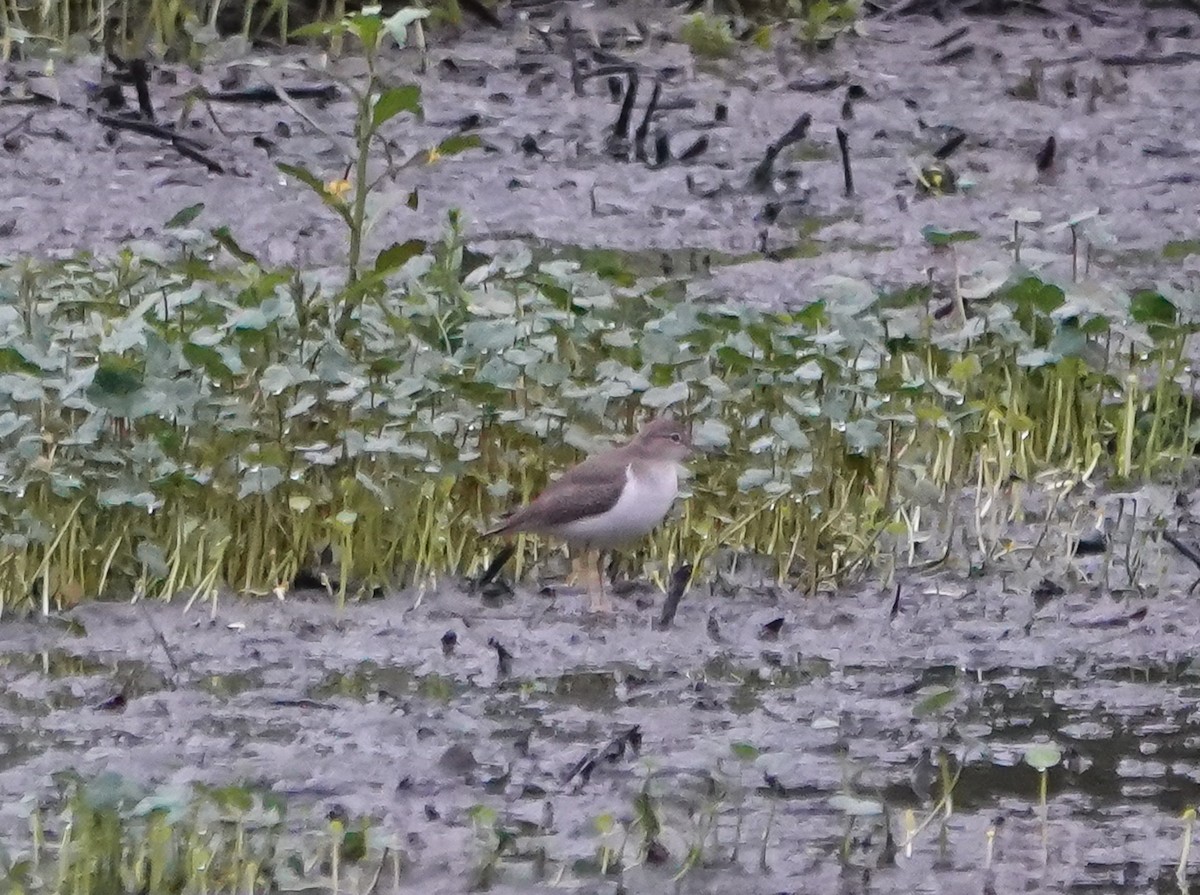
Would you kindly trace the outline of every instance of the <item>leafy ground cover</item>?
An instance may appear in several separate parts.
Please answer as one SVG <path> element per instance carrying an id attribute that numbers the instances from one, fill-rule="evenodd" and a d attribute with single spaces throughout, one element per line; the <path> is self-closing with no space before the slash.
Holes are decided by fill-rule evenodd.
<path id="1" fill-rule="evenodd" d="M 916 515 L 963 488 L 974 489 L 981 507 L 1001 489 L 1033 487 L 1044 472 L 1077 481 L 1098 471 L 1124 480 L 1179 472 L 1196 443 L 1189 341 L 1196 325 L 1191 296 L 1166 290 L 1125 293 L 1045 280 L 1020 266 L 963 281 L 958 307 L 940 319 L 924 287 L 883 295 L 850 278 L 828 278 L 814 285 L 806 307 L 779 313 L 679 300 L 671 284 L 622 286 L 568 262 L 533 263 L 528 255 L 472 261 L 453 225 L 442 245 L 407 244 L 382 252 L 370 277 L 348 288 L 324 274 L 264 267 L 236 245 L 228 231 L 177 231 L 182 248 L 172 258 L 27 262 L 7 268 L 0 279 L 0 389 L 9 404 L 0 414 L 0 596 L 5 607 L 69 603 L 101 593 L 212 596 L 223 586 L 246 592 L 282 591 L 328 547 L 336 557 L 338 590 L 418 582 L 477 569 L 491 549 L 477 537 L 481 526 L 603 438 L 625 434 L 647 413 L 673 411 L 694 420 L 701 457 L 681 517 L 646 546 L 647 568 L 662 575 L 681 559 L 698 566 L 719 551 L 768 557 L 777 575 L 815 590 L 910 544 Z M 338 335 L 350 300 L 355 325 Z"/>

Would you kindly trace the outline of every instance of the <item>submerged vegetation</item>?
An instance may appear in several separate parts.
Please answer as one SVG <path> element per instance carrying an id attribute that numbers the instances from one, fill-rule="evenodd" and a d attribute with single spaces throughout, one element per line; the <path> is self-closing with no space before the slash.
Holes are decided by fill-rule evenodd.
<path id="1" fill-rule="evenodd" d="M 180 229 L 177 256 L 154 261 L 128 253 L 115 261 L 21 262 L 0 273 L 0 528 L 0 598 L 5 608 L 69 604 L 102 592 L 211 598 L 221 589 L 283 593 L 326 547 L 334 553 L 339 588 L 414 583 L 478 568 L 487 558 L 478 530 L 603 436 L 622 436 L 647 412 L 673 411 L 694 420 L 702 457 L 677 524 L 668 524 L 645 548 L 650 572 L 664 575 L 681 559 L 697 565 L 717 552 L 768 556 L 778 575 L 812 590 L 868 568 L 892 550 L 909 551 L 943 498 L 973 488 L 981 505 L 1050 470 L 1069 483 L 1099 470 L 1126 480 L 1176 471 L 1191 457 L 1197 437 L 1189 343 L 1197 318 L 1188 296 L 1160 290 L 1127 294 L 1047 281 L 1021 267 L 965 281 L 957 299 L 970 316 L 938 319 L 927 287 L 881 296 L 865 283 L 839 277 L 816 283 L 793 310 L 777 313 L 681 300 L 673 281 L 625 288 L 568 262 L 532 263 L 528 254 L 471 263 L 454 222 L 441 244 L 408 243 L 387 250 L 349 287 L 323 273 L 266 268 L 238 246 L 229 230 Z M 984 548 L 982 515 L 968 529 Z M 523 557 L 536 560 L 544 548 L 532 542 Z"/>
<path id="2" fill-rule="evenodd" d="M 398 879 L 401 871 L 401 854 L 383 845 L 365 821 L 336 816 L 302 819 L 300 829 L 290 822 L 285 798 L 247 786 L 146 788 L 114 772 L 86 780 L 74 775 L 61 775 L 61 811 L 48 811 L 37 805 L 27 805 L 30 834 L 28 851 L 0 849 L 0 879 L 8 892 L 54 892 L 81 895 L 121 892 L 187 893 L 202 892 L 255 892 L 317 887 L 330 891 L 368 892 L 381 878 Z"/>

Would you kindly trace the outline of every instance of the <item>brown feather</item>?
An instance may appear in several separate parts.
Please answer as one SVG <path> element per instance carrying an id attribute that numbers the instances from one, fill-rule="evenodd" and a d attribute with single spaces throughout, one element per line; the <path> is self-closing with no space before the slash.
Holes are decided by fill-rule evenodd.
<path id="1" fill-rule="evenodd" d="M 569 470 L 548 486 L 532 501 L 509 516 L 485 534 L 492 535 L 540 530 L 605 512 L 613 507 L 619 499 L 625 484 L 625 469 L 630 461 L 625 447 L 591 456 Z"/>
<path id="2" fill-rule="evenodd" d="M 655 438 L 685 446 L 684 453 L 690 448 L 690 440 L 680 425 L 668 417 L 662 417 L 646 424 L 632 440 L 624 445 L 592 455 L 551 483 L 527 505 L 516 510 L 483 535 L 490 536 L 528 532 L 540 533 L 549 532 L 564 524 L 604 513 L 616 505 L 625 486 L 629 464 L 642 462 Z"/>

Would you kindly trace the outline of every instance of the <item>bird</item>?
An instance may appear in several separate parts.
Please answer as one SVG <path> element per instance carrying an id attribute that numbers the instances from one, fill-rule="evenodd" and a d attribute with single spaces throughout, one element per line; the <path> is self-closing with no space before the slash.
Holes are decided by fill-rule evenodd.
<path id="1" fill-rule="evenodd" d="M 612 607 L 603 588 L 602 560 L 604 552 L 623 546 L 649 534 L 664 520 L 679 493 L 679 480 L 683 462 L 692 454 L 690 432 L 672 416 L 659 416 L 645 423 L 629 443 L 591 455 L 550 484 L 532 500 L 483 533 L 485 537 L 512 536 L 525 532 L 564 540 L 572 551 L 581 550 L 586 555 L 596 551 L 596 582 L 589 582 L 589 609 L 593 612 L 610 612 Z"/>

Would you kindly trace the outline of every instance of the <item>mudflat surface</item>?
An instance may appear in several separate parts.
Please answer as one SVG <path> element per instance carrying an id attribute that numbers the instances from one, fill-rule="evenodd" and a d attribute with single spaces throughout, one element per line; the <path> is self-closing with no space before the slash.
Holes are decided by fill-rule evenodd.
<path id="1" fill-rule="evenodd" d="M 1046 3 L 1028 15 L 867 18 L 859 36 L 843 35 L 828 51 L 807 50 L 787 26 L 773 29 L 771 49 L 741 46 L 730 59 L 698 60 L 678 37 L 683 17 L 675 10 L 635 4 L 538 5 L 510 11 L 504 32 L 481 27 L 434 39 L 423 75 L 415 51 L 391 51 L 383 64 L 389 80 L 423 86 L 425 120 L 402 116 L 385 127 L 392 160 L 377 151 L 372 171 L 384 175 L 371 250 L 416 236 L 437 237 L 451 208 L 462 209 L 468 238 L 483 250 L 528 243 L 571 256 L 597 248 L 619 250 L 638 271 L 695 273 L 691 289 L 772 305 L 804 301 L 810 284 L 829 273 L 866 277 L 883 285 L 950 277 L 949 260 L 933 256 L 920 235 L 923 226 L 977 230 L 982 239 L 960 246 L 962 272 L 1011 257 L 1009 212 L 1019 207 L 1042 213 L 1043 225 L 1027 228 L 1024 262 L 1070 277 L 1071 233 L 1043 229 L 1091 208 L 1102 213 L 1087 226 L 1090 276 L 1128 286 L 1159 277 L 1194 283 L 1200 255 L 1163 259 L 1166 243 L 1196 238 L 1200 190 L 1193 164 L 1200 142 L 1189 126 L 1200 78 L 1197 16 L 1186 11 L 1121 4 Z M 349 158 L 352 104 L 348 92 L 332 102 L 299 101 L 311 123 L 285 105 L 198 104 L 183 114 L 183 96 L 194 87 L 314 84 L 361 76 L 361 63 L 348 59 L 328 66 L 316 53 L 251 54 L 232 43 L 217 46 L 199 72 L 171 65 L 155 72 L 152 94 L 159 116 L 205 142 L 227 173 L 215 175 L 157 140 L 101 127 L 88 107 L 85 85 L 101 80 L 99 59 L 57 63 L 52 81 L 30 80 L 40 66 L 23 62 L 8 70 L 9 94 L 0 105 L 0 255 L 110 252 L 132 240 L 163 241 L 162 224 L 181 208 L 204 202 L 196 227 L 229 225 L 240 242 L 271 264 L 336 265 L 346 250 L 338 219 L 314 195 L 280 175 L 274 163 L 303 164 L 324 181 L 341 178 Z M 661 165 L 614 159 L 606 149 L 618 108 L 604 77 L 586 80 L 581 97 L 573 90 L 562 18 L 569 13 L 580 53 L 597 69 L 596 46 L 638 67 L 641 87 L 632 122 L 639 125 L 654 78 L 662 81 L 662 107 L 650 127 L 648 145 L 665 135 L 674 159 Z M 966 139 L 946 160 L 971 188 L 954 196 L 920 198 L 911 176 L 960 130 Z M 775 185 L 765 194 L 749 188 L 750 174 L 766 147 L 807 111 L 814 120 L 807 139 L 780 157 Z M 459 131 L 480 135 L 486 147 L 432 163 L 402 164 Z M 857 193 L 846 199 L 834 128 L 848 132 Z M 785 210 L 767 232 L 768 258 L 760 252 L 766 203 L 779 201 Z M 1055 164 L 1040 174 L 1033 160 L 1050 136 L 1056 139 Z M 30 90 L 57 93 L 64 106 L 20 104 Z M 703 136 L 709 148 L 687 163 L 675 159 Z M 864 92 L 842 115 L 851 84 Z M 414 188 L 421 198 L 416 212 L 403 203 Z M 728 107 L 727 120 L 715 121 L 718 103 Z"/>
<path id="2" fill-rule="evenodd" d="M 1109 555 L 1066 557 L 1054 533 L 1026 569 L 1041 524 L 1010 528 L 1019 549 L 974 575 L 954 561 L 939 571 L 903 573 L 899 601 L 890 583 L 808 598 L 774 586 L 732 586 L 721 572 L 686 595 L 673 628 L 654 630 L 663 595 L 647 585 L 619 598 L 612 619 L 587 617 L 582 596 L 564 589 L 552 598 L 524 588 L 493 606 L 450 582 L 425 594 L 399 593 L 338 611 L 322 596 L 220 602 L 185 613 L 180 605 L 91 603 L 69 614 L 78 625 L 8 621 L 0 629 L 0 829 L 21 831 L 21 797 L 46 797 L 55 770 L 114 771 L 155 784 L 251 782 L 288 795 L 294 823 L 319 825 L 331 806 L 367 817 L 408 859 L 405 885 L 429 892 L 463 892 L 481 855 L 471 808 L 485 804 L 520 835 L 497 869 L 496 892 L 556 885 L 579 891 L 613 891 L 588 863 L 600 849 L 597 817 L 633 825 L 635 799 L 647 787 L 658 801 L 667 856 L 662 864 L 638 864 L 636 827 L 626 848 L 626 892 L 659 892 L 672 885 L 707 811 L 715 820 L 702 864 L 683 875 L 680 891 L 694 892 L 925 891 L 1173 891 L 1184 809 L 1200 800 L 1200 669 L 1194 661 L 1200 604 L 1188 590 L 1197 571 L 1141 525 L 1118 525 Z M 862 799 L 888 803 L 893 837 L 902 842 L 906 809 L 923 822 L 938 792 L 927 757 L 943 748 L 960 774 L 950 816 L 934 820 L 890 863 L 879 816 L 848 818 Z M 1047 851 L 1043 857 L 1036 773 L 1022 761 L 1028 746 L 1051 739 L 1064 749 L 1064 762 L 1050 771 Z M 571 778 L 578 763 L 636 725 L 640 745 Z M 922 715 L 921 703 L 946 686 L 954 693 L 941 709 Z M 1196 526 L 1181 516 L 1173 527 L 1194 544 Z M 529 856 L 540 849 L 546 858 L 540 883 Z M 995 827 L 994 857 L 986 869 L 988 830 Z M 765 871 L 759 865 L 760 844 L 768 825 Z M 735 758 L 738 742 L 761 753 Z M 496 642 L 512 656 L 501 669 Z"/>

